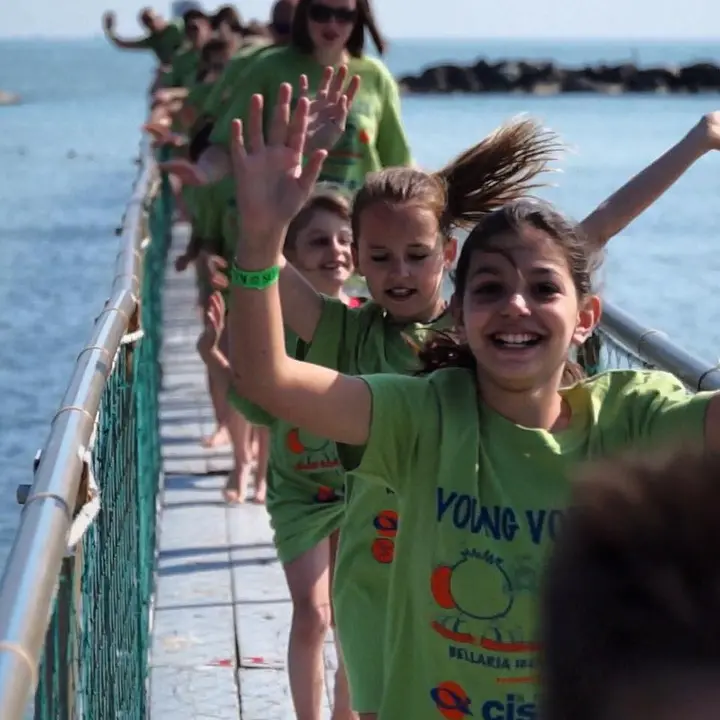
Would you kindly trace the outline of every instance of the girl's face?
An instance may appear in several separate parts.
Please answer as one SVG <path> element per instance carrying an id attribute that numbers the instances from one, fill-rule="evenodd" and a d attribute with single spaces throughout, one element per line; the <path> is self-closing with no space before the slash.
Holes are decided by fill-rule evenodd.
<path id="1" fill-rule="evenodd" d="M 352 236 L 349 222 L 335 213 L 324 210 L 317 210 L 313 214 L 309 222 L 298 232 L 293 249 L 289 251 L 288 258 L 316 289 L 327 295 L 337 296 L 344 284 L 352 274 L 354 267 L 352 255 Z"/>
<path id="2" fill-rule="evenodd" d="M 357 19 L 357 11 L 356 0 L 311 0 L 308 10 L 308 32 L 315 49 L 324 53 L 342 51 L 346 46 Z"/>
<path id="3" fill-rule="evenodd" d="M 492 251 L 477 250 L 471 257 L 458 322 L 477 361 L 479 378 L 485 378 L 502 389 L 516 392 L 533 390 L 556 380 L 559 385 L 569 348 L 580 344 L 588 337 L 599 318 L 600 304 L 596 296 L 580 301 L 563 252 L 556 240 L 543 231 L 526 225 L 519 232 L 510 232 L 494 239 Z"/>
<path id="4" fill-rule="evenodd" d="M 374 301 L 386 309 L 393 318 L 402 322 L 427 322 L 437 317 L 443 309 L 442 286 L 445 273 L 453 262 L 457 246 L 454 240 L 445 241 L 440 237 L 437 219 L 432 211 L 414 203 L 394 204 L 376 202 L 364 209 L 359 219 L 361 236 L 358 240 L 358 268 L 366 280 L 369 292 Z"/>

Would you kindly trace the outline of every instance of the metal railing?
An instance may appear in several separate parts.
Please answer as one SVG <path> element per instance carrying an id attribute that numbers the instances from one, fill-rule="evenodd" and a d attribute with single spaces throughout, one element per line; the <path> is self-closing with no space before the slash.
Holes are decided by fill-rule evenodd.
<path id="1" fill-rule="evenodd" d="M 155 498 L 161 463 L 158 425 L 159 353 L 161 326 L 161 288 L 170 222 L 163 192 L 150 204 L 157 175 L 151 152 L 143 150 L 140 170 L 124 216 L 110 297 L 95 323 L 90 341 L 80 353 L 62 403 L 51 422 L 48 438 L 37 456 L 32 487 L 19 487 L 18 500 L 24 504 L 19 526 L 0 584 L 0 719 L 15 720 L 25 716 L 33 689 L 35 719 L 85 718 L 95 720 L 143 717 L 154 543 Z"/>
<path id="2" fill-rule="evenodd" d="M 620 308 L 604 301 L 603 313 L 599 331 L 601 354 L 601 367 L 609 368 L 630 367 L 648 367 L 666 371 L 676 375 L 691 391 L 720 390 L 720 365 L 711 365 L 689 353 L 674 343 L 661 331 L 645 327 Z"/>
<path id="3" fill-rule="evenodd" d="M 161 470 L 158 424 L 159 355 L 162 327 L 161 289 L 170 230 L 171 197 L 167 180 L 162 178 L 160 193 L 154 198 L 155 165 L 147 152 L 124 219 L 111 297 L 96 322 L 91 340 L 80 354 L 63 402 L 51 423 L 49 436 L 37 459 L 32 487 L 26 488 L 20 525 L 0 586 L 0 720 L 21 720 L 34 690 L 35 720 L 141 720 L 147 715 L 146 691 L 155 541 L 156 494 Z M 720 369 L 704 363 L 671 342 L 662 333 L 643 327 L 621 309 L 606 303 L 601 327 L 582 352 L 585 365 L 594 369 L 646 367 L 662 369 L 677 375 L 691 390 L 720 389 Z"/>

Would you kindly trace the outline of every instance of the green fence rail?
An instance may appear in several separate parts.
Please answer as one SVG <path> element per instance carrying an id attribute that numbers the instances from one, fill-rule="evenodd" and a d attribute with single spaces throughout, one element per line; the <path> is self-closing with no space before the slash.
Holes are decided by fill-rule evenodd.
<path id="1" fill-rule="evenodd" d="M 162 474 L 159 430 L 160 348 L 162 337 L 162 283 L 171 230 L 171 194 L 166 179 L 158 179 L 152 158 L 147 151 L 125 216 L 111 297 L 95 323 L 92 338 L 80 354 L 68 389 L 36 463 L 33 484 L 20 493 L 24 506 L 18 531 L 0 585 L 0 720 L 19 720 L 29 715 L 37 720 L 144 720 L 147 716 L 147 688 L 155 550 L 156 497 Z M 701 361 L 670 342 L 662 333 L 643 327 L 617 307 L 606 305 L 601 327 L 578 356 L 587 369 L 654 367 L 674 373 L 691 389 L 720 389 L 720 370 Z"/>
<path id="2" fill-rule="evenodd" d="M 170 231 L 169 191 L 162 191 L 150 153 L 144 152 L 140 171 L 124 217 L 112 294 L 95 323 L 91 340 L 79 355 L 68 389 L 50 427 L 49 437 L 36 460 L 33 486 L 19 489 L 19 500 L 24 504 L 20 525 L 0 586 L 0 719 L 7 720 L 32 716 L 38 720 L 139 720 L 147 715 L 144 685 L 147 674 L 155 544 L 156 493 L 161 473 L 158 401 L 160 381 L 159 353 L 162 336 L 162 281 Z"/>

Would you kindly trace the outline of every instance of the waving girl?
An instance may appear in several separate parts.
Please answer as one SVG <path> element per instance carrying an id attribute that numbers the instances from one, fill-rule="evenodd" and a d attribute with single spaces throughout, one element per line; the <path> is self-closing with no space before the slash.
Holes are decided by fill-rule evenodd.
<path id="1" fill-rule="evenodd" d="M 362 592 L 354 596 L 354 626 L 344 631 L 337 594 L 344 585 L 337 570 L 335 595 L 340 636 L 355 705 L 365 716 L 435 718 L 468 708 L 472 691 L 476 706 L 493 712 L 515 702 L 505 683 L 524 681 L 529 697 L 534 691 L 534 578 L 560 518 L 564 499 L 564 467 L 588 455 L 641 441 L 644 432 L 635 421 L 652 425 L 657 404 L 663 417 L 647 434 L 653 441 L 676 424 L 696 434 L 707 398 L 687 399 L 674 380 L 664 375 L 610 374 L 560 393 L 561 378 L 571 347 L 583 341 L 599 317 L 599 300 L 590 294 L 590 250 L 599 247 L 653 201 L 698 156 L 718 145 L 714 118 L 705 119 L 684 141 L 608 200 L 577 229 L 541 202 L 517 201 L 486 215 L 479 201 L 493 196 L 486 157 L 475 148 L 436 176 L 416 170 L 388 170 L 368 177 L 353 207 L 353 226 L 360 267 L 376 302 L 353 312 L 308 292 L 281 257 L 285 227 L 319 176 L 325 152 L 319 151 L 302 161 L 309 104 L 301 99 L 290 123 L 290 88 L 282 88 L 266 144 L 262 131 L 262 98 L 256 97 L 249 118 L 249 153 L 243 148 L 241 123 L 235 125 L 238 208 L 244 220 L 232 276 L 230 323 L 233 379 L 237 392 L 308 432 L 339 441 L 344 465 L 353 472 L 345 542 L 362 536 L 349 530 L 353 494 L 359 486 L 370 492 L 385 485 L 400 496 L 400 533 L 366 516 L 382 539 L 392 539 L 395 573 L 390 592 L 386 652 L 381 654 L 360 629 Z M 437 343 L 424 357 L 429 365 L 459 366 L 420 379 L 389 374 L 360 379 L 291 359 L 284 352 L 282 320 L 306 342 L 336 347 L 336 367 L 352 374 L 411 369 L 414 360 L 401 334 L 434 324 L 442 314 L 441 273 L 452 257 L 450 231 L 469 224 L 474 226 L 458 263 L 454 316 L 468 342 Z M 362 708 L 356 701 L 350 649 L 366 647 L 358 668 L 386 664 L 376 698 Z M 476 587 L 495 583 L 488 607 L 475 607 Z M 379 606 L 372 616 L 376 636 L 386 616 Z M 377 586 L 368 588 L 365 599 L 383 605 Z M 348 585 L 361 576 L 359 567 L 347 576 Z M 549 478 L 547 486 L 530 481 L 538 475 Z M 504 544 L 517 541 L 506 561 Z M 240 338 L 253 337 L 252 348 Z"/>

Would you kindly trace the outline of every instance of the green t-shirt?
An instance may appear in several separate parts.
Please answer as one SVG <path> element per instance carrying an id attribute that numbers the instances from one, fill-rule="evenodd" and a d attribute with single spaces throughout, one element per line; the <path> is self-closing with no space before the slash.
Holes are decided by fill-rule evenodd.
<path id="1" fill-rule="evenodd" d="M 190 88 L 195 85 L 200 58 L 200 52 L 193 48 L 187 48 L 180 51 L 174 56 L 170 70 L 163 74 L 162 83 L 163 87 L 181 87 Z"/>
<path id="2" fill-rule="evenodd" d="M 312 436 L 298 428 L 275 418 L 256 406 L 241 398 L 232 389 L 229 395 L 230 403 L 252 423 L 269 427 L 271 431 L 270 456 L 268 470 L 266 505 L 274 532 L 274 540 L 281 562 L 287 564 L 315 546 L 340 527 L 344 512 L 344 472 L 341 467 L 334 442 Z M 315 364 L 324 365 L 328 351 L 317 344 L 309 348 L 286 329 L 286 349 L 289 355 L 302 358 Z"/>
<path id="3" fill-rule="evenodd" d="M 351 58 L 348 64 L 349 75 L 360 75 L 361 84 L 350 111 L 345 132 L 325 161 L 320 180 L 341 185 L 351 190 L 359 189 L 367 173 L 386 167 L 408 165 L 412 161 L 409 146 L 401 121 L 398 85 L 388 70 L 379 60 L 364 56 L 359 58 Z M 280 47 L 264 53 L 248 66 L 238 79 L 240 86 L 225 114 L 218 120 L 210 141 L 222 145 L 229 145 L 230 127 L 233 118 L 246 118 L 252 95 L 259 93 L 265 97 L 265 123 L 269 122 L 279 87 L 284 82 L 290 83 L 297 93 L 300 74 L 305 74 L 308 78 L 310 96 L 314 94 L 321 79 L 324 68 L 310 55 L 304 54 L 291 47 Z"/>
<path id="4" fill-rule="evenodd" d="M 383 638 L 387 610 L 386 606 L 398 527 L 403 521 L 397 498 L 384 482 L 370 483 L 349 474 L 346 479 L 346 511 L 336 560 L 333 595 L 337 632 L 344 656 L 353 709 L 357 712 L 377 712 L 380 703 L 383 685 L 383 666 L 378 644 L 367 641 L 369 637 Z M 338 301 L 326 300 L 320 320 L 311 344 L 334 349 L 333 358 L 327 358 L 327 365 L 347 374 L 392 373 L 413 373 L 417 368 L 417 357 L 409 341 L 422 346 L 430 328 L 442 328 L 450 319 L 445 315 L 434 324 L 397 325 L 378 304 L 369 302 L 358 308 L 348 308 Z"/>
<path id="5" fill-rule="evenodd" d="M 176 53 L 182 45 L 185 39 L 184 32 L 184 26 L 182 20 L 168 22 L 167 26 L 156 33 L 152 33 L 145 42 L 147 47 L 153 51 L 161 64 L 167 64 L 172 62 Z"/>
<path id="6" fill-rule="evenodd" d="M 569 474 L 583 461 L 614 455 L 626 449 L 652 448 L 703 440 L 705 412 L 712 393 L 691 395 L 673 375 L 650 371 L 610 371 L 562 391 L 573 410 L 569 428 L 557 434 L 517 426 L 478 401 L 475 380 L 470 371 L 449 368 L 421 378 L 388 374 L 364 377 L 372 393 L 372 419 L 368 443 L 357 465 L 358 448 L 339 447 L 347 468 L 353 468 L 357 482 L 384 481 L 398 494 L 402 507 L 388 607 L 385 653 L 385 684 L 378 720 L 433 720 L 456 717 L 532 719 L 537 716 L 538 591 L 545 562 L 560 526 L 569 497 Z"/>
<path id="7" fill-rule="evenodd" d="M 184 103 L 193 107 L 197 110 L 203 106 L 207 99 L 212 93 L 217 85 L 217 81 L 213 82 L 202 82 L 194 84 L 190 89 Z"/>
<path id="8" fill-rule="evenodd" d="M 264 52 L 273 47 L 272 45 L 264 45 L 256 44 L 242 47 L 229 62 L 215 84 L 213 90 L 206 98 L 200 109 L 200 115 L 214 121 L 224 114 L 239 86 L 239 82 L 249 63 L 256 59 Z"/>

